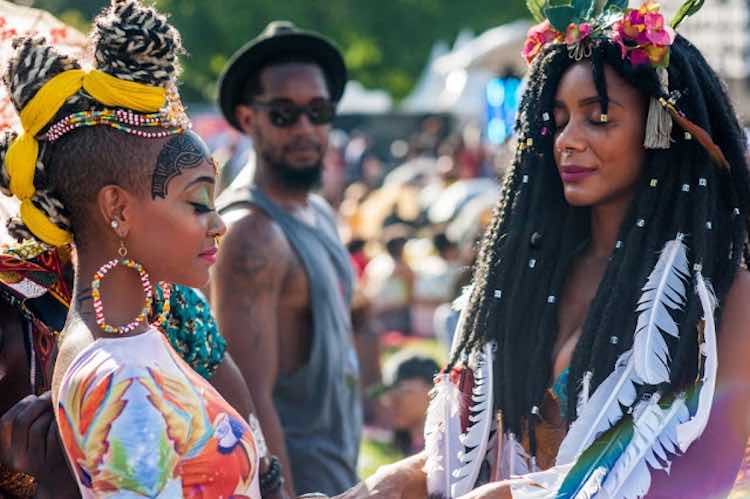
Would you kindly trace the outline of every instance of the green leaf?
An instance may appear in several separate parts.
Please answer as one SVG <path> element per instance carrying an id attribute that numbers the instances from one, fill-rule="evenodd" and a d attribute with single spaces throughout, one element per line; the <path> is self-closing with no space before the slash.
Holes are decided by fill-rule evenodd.
<path id="1" fill-rule="evenodd" d="M 548 6 L 544 11 L 547 18 L 555 29 L 561 33 L 565 33 L 569 24 L 574 21 L 576 15 L 576 11 L 574 7 L 570 5 L 560 5 L 558 6 Z"/>
<path id="2" fill-rule="evenodd" d="M 593 15 L 594 8 L 596 4 L 595 0 L 572 0 L 572 6 L 576 12 L 576 18 L 580 21 L 588 21 Z"/>
<path id="3" fill-rule="evenodd" d="M 543 22 L 545 19 L 543 12 L 545 0 L 526 0 L 527 7 L 535 21 L 539 23 Z"/>
<path id="4" fill-rule="evenodd" d="M 605 12 L 612 11 L 616 11 L 620 12 L 625 10 L 628 6 L 628 0 L 608 0 L 604 6 L 602 12 L 607 13 Z"/>
<path id="5" fill-rule="evenodd" d="M 704 0 L 686 0 L 678 10 L 671 22 L 671 26 L 674 30 L 682 23 L 685 18 L 690 16 L 694 14 L 700 10 L 704 4 Z"/>

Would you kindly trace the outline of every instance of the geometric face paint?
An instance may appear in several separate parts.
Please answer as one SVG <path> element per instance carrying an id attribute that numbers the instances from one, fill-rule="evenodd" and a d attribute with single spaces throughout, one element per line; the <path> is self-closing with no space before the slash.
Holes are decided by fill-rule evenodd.
<path id="1" fill-rule="evenodd" d="M 183 170 L 197 167 L 205 160 L 211 162 L 210 153 L 201 139 L 193 131 L 182 134 L 176 135 L 167 142 L 159 153 L 152 179 L 152 197 L 155 201 L 156 197 L 166 198 L 168 185 L 173 178 L 181 174 Z"/>

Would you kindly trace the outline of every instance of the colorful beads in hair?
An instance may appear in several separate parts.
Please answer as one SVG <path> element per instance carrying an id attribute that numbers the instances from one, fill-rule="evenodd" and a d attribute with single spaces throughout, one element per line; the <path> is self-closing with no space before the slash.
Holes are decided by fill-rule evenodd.
<path id="1" fill-rule="evenodd" d="M 47 133 L 47 142 L 55 142 L 66 134 L 76 129 L 87 126 L 105 125 L 124 132 L 144 138 L 160 138 L 182 133 L 185 129 L 172 127 L 170 123 L 162 113 L 139 114 L 130 110 L 118 109 L 106 109 L 99 111 L 83 111 L 69 115 L 51 126 Z M 159 127 L 159 131 L 149 132 L 140 128 Z"/>

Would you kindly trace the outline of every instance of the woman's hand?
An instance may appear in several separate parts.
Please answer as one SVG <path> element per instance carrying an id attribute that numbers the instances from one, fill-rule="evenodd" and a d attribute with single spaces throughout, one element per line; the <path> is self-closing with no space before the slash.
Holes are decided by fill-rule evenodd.
<path id="1" fill-rule="evenodd" d="M 0 462 L 10 469 L 31 475 L 36 479 L 38 488 L 36 497 L 40 498 L 53 497 L 58 498 L 79 497 L 75 480 L 69 472 L 59 438 L 50 396 L 49 392 L 40 396 L 30 395 L 15 404 L 0 419 Z"/>
<path id="2" fill-rule="evenodd" d="M 495 482 L 487 484 L 472 491 L 460 497 L 459 499 L 512 499 L 511 486 L 512 481 L 502 481 L 500 482 Z"/>
<path id="3" fill-rule="evenodd" d="M 426 484 L 426 476 L 422 469 L 425 462 L 424 454 L 419 454 L 393 464 L 381 467 L 373 476 L 333 499 L 422 499 L 427 497 Z"/>

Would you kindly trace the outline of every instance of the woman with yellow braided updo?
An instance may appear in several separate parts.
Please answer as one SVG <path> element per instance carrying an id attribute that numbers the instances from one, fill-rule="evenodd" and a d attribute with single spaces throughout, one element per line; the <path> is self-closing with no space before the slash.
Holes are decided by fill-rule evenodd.
<path id="1" fill-rule="evenodd" d="M 41 39 L 25 38 L 14 41 L 15 52 L 2 76 L 23 124 L 21 134 L 7 134 L 0 150 L 3 160 L 0 188 L 21 200 L 20 217 L 9 224 L 9 232 L 18 239 L 35 239 L 55 248 L 73 242 L 75 278 L 69 315 L 61 336 L 52 384 L 53 405 L 65 453 L 83 497 L 260 497 L 258 442 L 249 424 L 200 376 L 180 358 L 162 332 L 169 309 L 170 282 L 198 288 L 205 284 L 216 253 L 216 240 L 226 229 L 212 206 L 216 169 L 204 143 L 190 128 L 176 92 L 180 36 L 164 16 L 134 0 L 116 0 L 96 19 L 93 35 L 95 68 L 87 72 L 75 59 L 61 55 Z M 149 317 L 161 281 L 162 307 L 158 318 L 151 324 Z"/>

